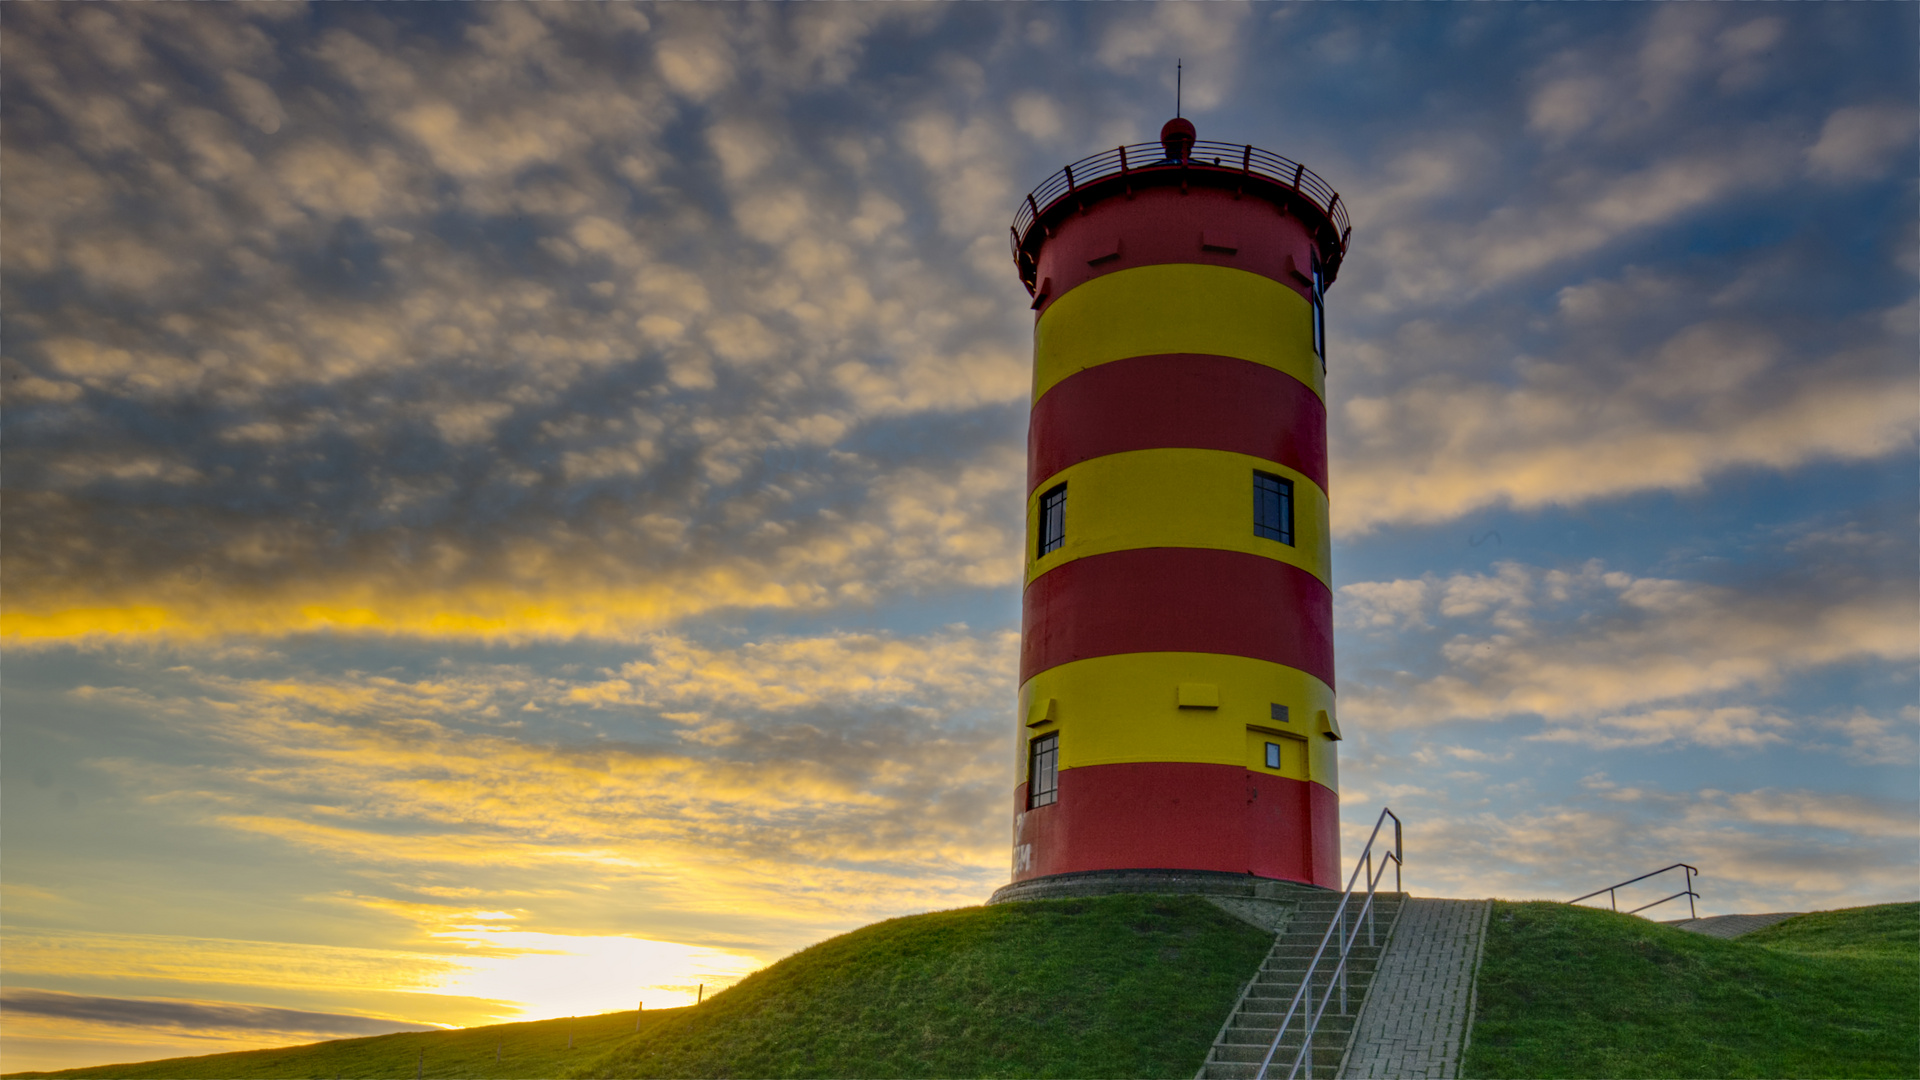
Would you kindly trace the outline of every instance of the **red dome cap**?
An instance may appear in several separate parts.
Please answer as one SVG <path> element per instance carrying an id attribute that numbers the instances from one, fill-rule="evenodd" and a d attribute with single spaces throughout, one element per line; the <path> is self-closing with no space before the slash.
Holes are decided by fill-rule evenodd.
<path id="1" fill-rule="evenodd" d="M 1160 134 L 1160 140 L 1169 158 L 1185 161 L 1196 139 L 1196 129 L 1191 121 L 1178 117 L 1167 122 L 1163 127 Z"/>

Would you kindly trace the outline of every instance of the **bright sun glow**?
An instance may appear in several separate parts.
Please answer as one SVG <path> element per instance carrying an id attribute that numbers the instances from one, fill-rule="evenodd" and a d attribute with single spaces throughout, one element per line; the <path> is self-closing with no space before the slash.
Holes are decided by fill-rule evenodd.
<path id="1" fill-rule="evenodd" d="M 507 929 L 477 922 L 433 935 L 496 955 L 477 956 L 460 961 L 468 970 L 445 981 L 437 992 L 517 1002 L 526 1020 L 592 1015 L 634 1008 L 639 1002 L 652 1009 L 693 1004 L 702 984 L 709 995 L 764 965 L 755 957 L 704 947 L 625 936 L 572 936 Z"/>

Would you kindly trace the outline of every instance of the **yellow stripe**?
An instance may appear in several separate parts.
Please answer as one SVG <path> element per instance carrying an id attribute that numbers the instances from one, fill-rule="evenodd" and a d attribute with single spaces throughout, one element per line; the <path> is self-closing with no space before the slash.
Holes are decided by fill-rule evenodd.
<path id="1" fill-rule="evenodd" d="M 1172 762 L 1243 765 L 1253 770 L 1318 782 L 1337 792 L 1336 743 L 1317 731 L 1318 711 L 1334 712 L 1334 693 L 1310 673 L 1266 661 L 1208 653 L 1154 652 L 1092 658 L 1054 667 L 1033 676 L 1020 690 L 1020 717 L 1043 717 L 1051 700 L 1054 719 L 1031 725 L 1022 738 L 1059 731 L 1059 768 L 1121 763 Z M 1181 684 L 1215 687 L 1219 704 L 1214 708 L 1179 707 Z M 1264 762 L 1264 742 L 1287 742 L 1281 769 L 1267 769 Z M 1272 720 L 1272 704 L 1288 706 L 1288 722 Z"/>
<path id="2" fill-rule="evenodd" d="M 1330 585 L 1330 549 L 1327 496 L 1309 477 L 1272 461 L 1225 451 L 1177 448 L 1131 451 L 1099 457 L 1066 468 L 1037 487 L 1029 499 L 1026 557 L 1026 582 L 1070 560 L 1108 552 L 1149 547 L 1183 547 L 1238 551 L 1268 557 L 1300 567 Z M 1274 474 L 1293 482 L 1294 534 L 1292 545 L 1254 535 L 1254 472 Z M 1037 559 L 1040 498 L 1063 482 L 1067 483 L 1064 544 Z"/>
<path id="3" fill-rule="evenodd" d="M 1080 370 L 1118 359 L 1172 353 L 1195 353 L 1236 357 L 1278 369 L 1298 379 L 1324 399 L 1322 364 L 1312 349 L 1312 305 L 1296 291 L 1269 278 L 1238 269 L 1199 264 L 1157 264 L 1102 275 L 1076 287 L 1053 302 L 1036 325 L 1033 399 L 1037 402 L 1055 384 Z"/>

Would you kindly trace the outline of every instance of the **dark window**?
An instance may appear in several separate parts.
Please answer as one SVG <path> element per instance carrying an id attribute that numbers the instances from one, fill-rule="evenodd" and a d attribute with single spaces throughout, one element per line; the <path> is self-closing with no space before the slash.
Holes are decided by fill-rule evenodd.
<path id="1" fill-rule="evenodd" d="M 1270 703 L 1270 717 L 1273 721 L 1284 723 L 1289 722 L 1289 706 L 1276 703 Z"/>
<path id="2" fill-rule="evenodd" d="M 1029 787 L 1029 809 L 1057 802 L 1057 778 L 1058 734 L 1054 733 L 1034 739 L 1030 744 L 1028 783 Z"/>
<path id="3" fill-rule="evenodd" d="M 1293 489 L 1290 481 L 1269 474 L 1256 472 L 1254 476 L 1254 530 L 1257 536 L 1276 540 L 1289 545 L 1293 544 Z"/>
<path id="4" fill-rule="evenodd" d="M 1311 264 L 1312 291 L 1313 347 L 1316 355 L 1322 362 L 1324 371 L 1326 354 L 1324 298 L 1325 279 L 1322 265 L 1316 255 Z"/>
<path id="5" fill-rule="evenodd" d="M 1042 557 L 1061 547 L 1064 541 L 1064 513 L 1066 494 L 1066 484 L 1061 484 L 1049 490 L 1041 496 L 1039 507 L 1039 519 L 1037 557 Z"/>
<path id="6" fill-rule="evenodd" d="M 1265 745 L 1265 759 L 1266 767 L 1270 769 L 1281 769 L 1281 748 L 1279 744 L 1268 741 Z"/>

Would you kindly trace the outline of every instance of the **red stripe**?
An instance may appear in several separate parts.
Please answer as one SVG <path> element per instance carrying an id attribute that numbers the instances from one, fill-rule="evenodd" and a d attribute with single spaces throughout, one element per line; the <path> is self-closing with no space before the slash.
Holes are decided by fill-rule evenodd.
<path id="1" fill-rule="evenodd" d="M 1029 845 L 1024 869 L 1016 869 L 1013 881 L 1064 873 L 1117 869 L 1211 870 L 1339 888 L 1339 802 L 1337 793 L 1320 784 L 1224 765 L 1177 763 L 1137 763 L 1066 768 L 1058 774 L 1058 801 L 1027 812 L 1025 784 L 1016 789 L 1016 846 Z"/>
<path id="2" fill-rule="evenodd" d="M 1106 198 L 1059 222 L 1039 252 L 1036 281 L 1050 281 L 1050 289 L 1037 306 L 1038 315 L 1077 285 L 1106 274 L 1145 265 L 1184 263 L 1226 266 L 1269 277 L 1311 300 L 1310 282 L 1305 278 L 1315 246 L 1310 225 L 1299 218 L 1281 213 L 1274 203 L 1255 197 L 1236 199 L 1232 191 L 1197 187 L 1183 193 L 1170 187 L 1139 190 L 1132 199 Z"/>
<path id="3" fill-rule="evenodd" d="M 1024 591 L 1020 682 L 1057 665 L 1088 658 L 1139 652 L 1198 652 L 1242 656 L 1296 667 L 1334 686 L 1331 591 L 1313 575 L 1288 563 L 1240 552 L 1192 548 L 1141 548 L 1090 556 L 1064 563 L 1035 579 Z"/>
<path id="4" fill-rule="evenodd" d="M 1168 354 L 1129 358 L 1088 367 L 1055 385 L 1033 406 L 1029 430 L 1029 493 L 1068 466 L 1104 455 L 1144 449 L 1191 448 L 1231 451 L 1274 461 L 1305 474 L 1325 491 L 1327 487 L 1327 428 L 1325 403 L 1309 388 L 1287 373 L 1246 360 L 1199 354 Z"/>

